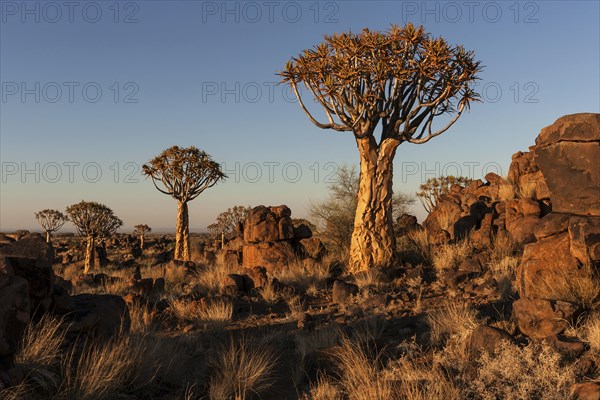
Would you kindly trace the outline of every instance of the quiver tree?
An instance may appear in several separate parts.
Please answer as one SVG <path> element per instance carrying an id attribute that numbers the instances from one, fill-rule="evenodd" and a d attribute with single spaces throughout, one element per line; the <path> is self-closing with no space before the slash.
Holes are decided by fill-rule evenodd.
<path id="1" fill-rule="evenodd" d="M 320 128 L 353 133 L 360 155 L 360 178 L 357 206 L 351 243 L 349 267 L 354 272 L 374 267 L 391 265 L 396 259 L 392 213 L 392 197 L 393 160 L 397 147 L 404 142 L 422 144 L 445 132 L 479 96 L 472 90 L 480 68 L 480 62 L 475 60 L 473 52 L 467 51 L 461 46 L 451 46 L 443 38 L 433 38 L 421 28 L 408 24 L 404 27 L 393 26 L 388 32 L 372 32 L 367 29 L 358 34 L 347 33 L 324 36 L 324 42 L 288 61 L 285 70 L 280 72 L 283 82 L 289 84 L 297 97 L 300 106 L 314 124 Z M 305 106 L 300 89 L 301 85 L 312 94 L 326 117 L 320 120 Z M 378 125 L 380 129 L 379 141 L 374 135 Z"/>
<path id="2" fill-rule="evenodd" d="M 59 230 L 68 220 L 67 216 L 59 211 L 50 209 L 46 209 L 35 213 L 35 216 L 39 224 L 42 226 L 46 233 L 46 241 L 50 243 L 52 233 Z"/>
<path id="3" fill-rule="evenodd" d="M 70 220 L 74 225 L 78 233 L 82 236 L 86 238 L 86 245 L 84 269 L 84 273 L 88 273 L 94 264 L 94 250 L 96 241 L 108 238 L 114 234 L 118 228 L 123 225 L 122 220 L 115 216 L 112 210 L 104 205 L 96 202 L 92 202 L 80 201 L 82 202 L 67 207 L 66 211 Z"/>
<path id="4" fill-rule="evenodd" d="M 225 179 L 226 175 L 221 170 L 220 165 L 216 162 L 206 153 L 195 147 L 183 148 L 174 146 L 167 149 L 143 166 L 143 174 L 151 178 L 154 185 L 160 192 L 171 196 L 178 201 L 178 208 L 176 228 L 176 241 L 174 259 L 189 260 L 190 254 L 189 226 L 188 207 L 187 203 L 197 197 L 205 190 L 213 186 L 220 181 Z"/>
<path id="5" fill-rule="evenodd" d="M 234 206 L 221 213 L 218 215 L 215 223 L 208 226 L 207 229 L 215 234 L 221 237 L 221 244 L 224 245 L 224 238 L 230 239 L 233 237 L 243 235 L 243 230 L 242 225 L 252 207 Z"/>
<path id="6" fill-rule="evenodd" d="M 438 203 L 441 197 L 449 192 L 451 187 L 455 185 L 466 187 L 472 182 L 472 179 L 466 177 L 442 176 L 441 177 L 428 179 L 425 183 L 420 185 L 420 190 L 416 194 L 425 210 L 429 213 L 431 213 Z"/>
<path id="7" fill-rule="evenodd" d="M 144 249 L 145 237 L 146 233 L 152 232 L 151 231 L 151 229 L 148 225 L 144 224 L 137 224 L 139 225 L 135 225 L 133 234 L 139 237 L 140 243 L 140 249 Z"/>

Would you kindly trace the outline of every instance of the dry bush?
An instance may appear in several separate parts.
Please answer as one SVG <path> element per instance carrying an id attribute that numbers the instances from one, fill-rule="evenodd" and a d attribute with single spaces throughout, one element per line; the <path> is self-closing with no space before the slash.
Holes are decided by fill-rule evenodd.
<path id="1" fill-rule="evenodd" d="M 228 346 L 221 349 L 216 358 L 211 364 L 215 373 L 209 383 L 209 398 L 215 400 L 232 399 L 241 400 L 259 396 L 270 388 L 273 384 L 273 376 L 277 359 L 275 355 L 267 347 L 249 343 L 244 340 L 236 343 L 232 340 Z"/>
<path id="2" fill-rule="evenodd" d="M 37 393 L 39 391 L 48 394 L 56 392 L 60 385 L 60 370 L 61 362 L 64 356 L 62 348 L 67 330 L 63 325 L 63 320 L 45 314 L 38 322 L 31 322 L 25 331 L 19 351 L 16 355 L 16 362 L 22 366 L 26 372 L 28 383 L 35 387 Z"/>
<path id="3" fill-rule="evenodd" d="M 332 379 L 324 375 L 319 375 L 316 382 L 310 384 L 310 393 L 304 396 L 304 400 L 343 400 L 342 392 L 337 383 Z"/>
<path id="4" fill-rule="evenodd" d="M 177 319 L 194 323 L 211 323 L 216 324 L 230 322 L 233 314 L 233 304 L 230 300 L 218 299 L 203 302 L 183 300 L 171 300 L 169 303 L 171 312 Z"/>
<path id="5" fill-rule="evenodd" d="M 313 358 L 316 353 L 322 350 L 330 348 L 337 345 L 340 332 L 338 328 L 330 325 L 326 325 L 308 332 L 304 331 L 297 331 L 295 335 L 296 350 L 298 354 L 301 363 L 303 364 Z"/>
<path id="6" fill-rule="evenodd" d="M 518 195 L 521 198 L 535 198 L 536 194 L 536 182 L 532 181 L 527 181 L 523 183 L 523 184 L 519 186 Z"/>
<path id="7" fill-rule="evenodd" d="M 71 263 L 66 266 L 63 271 L 62 275 L 63 279 L 70 281 L 72 280 L 83 273 L 83 270 L 82 266 L 75 263 Z"/>
<path id="8" fill-rule="evenodd" d="M 222 263 L 215 263 L 215 264 L 206 266 L 206 268 L 198 271 L 193 274 L 192 281 L 195 282 L 205 289 L 208 293 L 215 294 L 220 292 L 222 283 L 227 275 L 238 272 L 234 270 L 234 269 L 227 265 Z"/>
<path id="9" fill-rule="evenodd" d="M 432 248 L 427 231 L 423 229 L 424 230 L 414 230 L 408 233 L 408 237 L 412 245 L 414 251 L 427 263 L 431 263 Z"/>
<path id="10" fill-rule="evenodd" d="M 133 302 L 135 303 L 128 305 L 131 322 L 130 331 L 133 333 L 144 333 L 152 330 L 156 328 L 156 322 L 158 314 L 155 308 L 145 304 L 142 302 Z"/>
<path id="11" fill-rule="evenodd" d="M 290 261 L 285 268 L 280 268 L 276 271 L 273 272 L 273 276 L 283 283 L 292 285 L 300 288 L 305 291 L 312 286 L 321 289 L 325 288 L 325 281 L 329 276 L 328 267 L 323 262 L 306 263 L 302 260 L 298 258 Z"/>
<path id="12" fill-rule="evenodd" d="M 589 344 L 591 350 L 597 353 L 600 353 L 600 312 L 596 312 L 588 317 L 587 321 L 583 327 L 583 337 Z"/>
<path id="13" fill-rule="evenodd" d="M 274 303 L 278 301 L 280 297 L 278 292 L 276 291 L 275 287 L 272 282 L 272 280 L 269 280 L 265 285 L 258 289 L 259 292 L 264 301 L 268 302 L 269 303 Z"/>
<path id="14" fill-rule="evenodd" d="M 25 383 L 23 383 L 16 386 L 8 387 L 10 388 L 0 390 L 0 399 L 5 400 L 27 400 L 31 399 L 33 400 L 39 398 L 39 393 L 34 392 L 34 387 Z"/>
<path id="15" fill-rule="evenodd" d="M 498 194 L 500 201 L 504 202 L 509 201 L 515 199 L 516 195 L 516 191 L 514 185 L 509 182 L 507 182 L 499 185 L 498 192 Z"/>
<path id="16" fill-rule="evenodd" d="M 535 284 L 536 290 L 541 298 L 546 298 L 565 301 L 577 304 L 581 306 L 585 309 L 592 310 L 598 307 L 600 300 L 600 274 L 589 266 L 584 266 L 578 271 L 572 271 L 558 270 L 546 277 L 535 279 L 535 282 L 529 282 Z"/>
<path id="17" fill-rule="evenodd" d="M 490 254 L 490 258 L 495 261 L 514 256 L 517 247 L 514 242 L 506 232 L 499 232 L 493 236 L 492 242 L 492 246 Z"/>
<path id="18" fill-rule="evenodd" d="M 393 388 L 393 384 L 383 373 L 384 367 L 381 358 L 381 353 L 371 354 L 358 343 L 346 337 L 342 337 L 340 348 L 336 351 L 335 356 L 340 372 L 340 385 L 350 400 L 384 400 L 392 398 Z"/>
<path id="19" fill-rule="evenodd" d="M 444 208 L 445 209 L 438 210 L 437 213 L 436 218 L 439 225 L 444 231 L 448 231 L 450 227 L 454 223 L 454 219 L 452 214 L 446 209 Z"/>
<path id="20" fill-rule="evenodd" d="M 460 263 L 469 257 L 473 251 L 473 244 L 471 241 L 469 235 L 467 237 L 453 244 L 444 244 L 438 247 L 434 253 L 432 263 L 437 271 L 441 271 L 457 267 Z"/>
<path id="21" fill-rule="evenodd" d="M 130 335 L 122 335 L 105 342 L 91 342 L 85 343 L 80 353 L 77 347 L 73 347 L 63 362 L 64 383 L 61 389 L 61 397 L 86 400 L 114 399 L 131 390 L 149 383 L 152 377 L 138 374 L 138 368 L 142 363 L 146 349 L 144 341 L 137 339 Z"/>
<path id="22" fill-rule="evenodd" d="M 409 356 L 404 356 L 392 364 L 387 372 L 392 381 L 401 382 L 396 387 L 396 398 L 410 400 L 431 400 L 435 399 L 460 400 L 465 399 L 460 389 L 447 375 L 440 365 L 435 364 L 420 362 Z"/>
<path id="23" fill-rule="evenodd" d="M 460 342 L 467 338 L 470 333 L 480 324 L 475 311 L 470 305 L 464 302 L 449 302 L 443 306 L 428 311 L 427 316 L 427 321 L 430 328 L 430 339 L 432 343 L 436 344 L 452 336 L 456 336 Z"/>
<path id="24" fill-rule="evenodd" d="M 486 400 L 507 399 L 532 399 L 549 400 L 569 398 L 569 386 L 575 382 L 575 374 L 573 365 L 564 365 L 558 352 L 549 346 L 533 342 L 527 346 L 522 348 L 516 345 L 504 342 L 495 355 L 491 356 L 484 352 L 478 363 L 478 374 L 475 378 L 467 380 L 466 384 L 474 398 Z"/>
<path id="25" fill-rule="evenodd" d="M 292 296 L 285 299 L 287 305 L 289 309 L 289 314 L 288 312 L 287 317 L 293 320 L 298 320 L 304 313 L 305 304 L 299 296 Z"/>

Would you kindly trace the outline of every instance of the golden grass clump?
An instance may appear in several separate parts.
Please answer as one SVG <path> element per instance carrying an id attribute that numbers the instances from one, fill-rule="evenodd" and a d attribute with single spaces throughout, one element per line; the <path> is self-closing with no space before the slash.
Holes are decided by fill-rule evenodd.
<path id="1" fill-rule="evenodd" d="M 244 340 L 236 343 L 232 340 L 229 345 L 221 349 L 211 364 L 215 373 L 209 384 L 209 399 L 214 400 L 231 399 L 242 400 L 263 394 L 274 384 L 273 376 L 275 369 L 277 358 L 268 347 L 253 344 Z"/>
<path id="2" fill-rule="evenodd" d="M 229 300 L 219 299 L 207 301 L 191 301 L 183 299 L 179 300 L 178 299 L 169 301 L 171 313 L 178 319 L 195 323 L 223 323 L 231 321 L 233 313 L 233 303 Z"/>
<path id="3" fill-rule="evenodd" d="M 339 348 L 334 355 L 341 373 L 340 381 L 340 385 L 350 400 L 357 400 L 388 399 L 392 398 L 393 388 L 392 381 L 388 379 L 384 373 L 384 367 L 382 360 L 381 353 L 375 354 L 371 354 L 361 346 L 361 344 L 346 337 L 343 337 Z"/>
<path id="4" fill-rule="evenodd" d="M 516 191 L 514 185 L 509 182 L 507 182 L 499 185 L 498 192 L 499 199 L 504 202 L 512 200 L 516 198 Z"/>
<path id="5" fill-rule="evenodd" d="M 434 253 L 432 261 L 434 268 L 438 271 L 442 271 L 456 267 L 473 253 L 473 245 L 469 236 L 453 244 L 443 244 L 438 247 Z"/>
<path id="6" fill-rule="evenodd" d="M 505 341 L 494 356 L 483 353 L 478 363 L 478 373 L 476 377 L 468 381 L 468 390 L 479 399 L 487 400 L 506 399 L 537 399 L 544 400 L 565 399 L 569 398 L 569 388 L 576 380 L 574 365 L 565 365 L 561 360 L 560 354 L 550 346 L 534 342 L 523 348 Z"/>
<path id="7" fill-rule="evenodd" d="M 461 342 L 466 339 L 471 332 L 480 324 L 475 310 L 465 302 L 449 302 L 441 307 L 429 310 L 427 314 L 427 321 L 430 328 L 430 341 L 435 344 L 443 341 L 443 340 L 452 336 L 456 336 Z"/>
<path id="8" fill-rule="evenodd" d="M 425 229 L 421 230 L 414 230 L 407 234 L 414 251 L 427 263 L 431 262 L 432 254 L 432 244 L 430 243 L 429 236 L 426 230 Z"/>

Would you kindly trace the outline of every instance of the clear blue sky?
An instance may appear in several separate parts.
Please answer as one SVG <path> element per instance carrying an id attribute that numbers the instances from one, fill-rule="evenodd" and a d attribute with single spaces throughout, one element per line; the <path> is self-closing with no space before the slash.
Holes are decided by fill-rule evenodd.
<path id="1" fill-rule="evenodd" d="M 466 2 L 339 1 L 335 2 L 210 2 L 188 1 L 76 2 L 1 1 L 0 55 L 1 107 L 0 114 L 2 179 L 0 192 L 0 230 L 37 227 L 33 213 L 44 208 L 60 209 L 83 199 L 103 202 L 125 221 L 124 231 L 141 222 L 161 230 L 175 227 L 176 201 L 156 191 L 139 173 L 139 166 L 170 145 L 199 146 L 225 165 L 231 179 L 205 192 L 190 205 L 190 228 L 202 231 L 219 212 L 234 205 L 289 204 L 295 217 L 306 216 L 309 202 L 327 196 L 327 177 L 334 165 L 358 163 L 358 155 L 352 135 L 320 130 L 311 124 L 283 86 L 272 86 L 278 79 L 276 74 L 291 56 L 320 42 L 324 33 L 386 29 L 393 23 L 402 24 L 408 21 L 424 25 L 428 31 L 473 50 L 486 67 L 481 76 L 485 102 L 477 104 L 446 133 L 424 145 L 403 144 L 396 153 L 394 190 L 413 193 L 423 179 L 444 173 L 480 176 L 487 170 L 506 173 L 512 153 L 532 145 L 539 130 L 564 114 L 579 112 L 600 112 L 600 14 L 598 1 Z M 417 203 L 414 212 L 422 217 L 424 212 Z"/>

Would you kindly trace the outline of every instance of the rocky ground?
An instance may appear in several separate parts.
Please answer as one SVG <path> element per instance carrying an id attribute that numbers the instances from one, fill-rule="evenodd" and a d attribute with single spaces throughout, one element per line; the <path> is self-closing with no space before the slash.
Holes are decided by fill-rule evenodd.
<path id="1" fill-rule="evenodd" d="M 142 250 L 137 237 L 120 234 L 96 248 L 94 274 L 82 274 L 84 241 L 77 237 L 56 237 L 50 246 L 40 235 L 21 232 L 0 237 L 0 398 L 7 399 L 361 399 L 600 399 L 600 114 L 578 114 L 563 117 L 542 131 L 529 151 L 514 154 L 507 179 L 491 173 L 465 187 L 456 186 L 443 196 L 421 226 L 414 217 L 402 216 L 398 233 L 399 265 L 349 275 L 344 264 L 306 224 L 293 225 L 289 207 L 254 207 L 237 236 L 223 244 L 204 237 L 192 237 L 192 262 L 173 261 L 173 237 L 149 235 Z"/>

